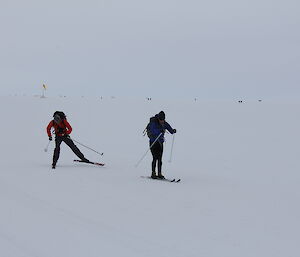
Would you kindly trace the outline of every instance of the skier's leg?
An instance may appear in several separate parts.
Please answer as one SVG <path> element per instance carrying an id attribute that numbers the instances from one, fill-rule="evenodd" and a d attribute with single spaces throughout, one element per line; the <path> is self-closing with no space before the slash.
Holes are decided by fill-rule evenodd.
<path id="1" fill-rule="evenodd" d="M 160 143 L 158 153 L 158 177 L 163 178 L 165 177 L 163 176 L 161 171 L 162 167 L 162 161 L 163 149 L 163 145 L 164 144 Z"/>
<path id="2" fill-rule="evenodd" d="M 70 138 L 66 137 L 64 137 L 63 140 L 71 149 L 82 161 L 89 162 L 89 160 L 84 157 L 84 156 L 78 148 Z"/>
<path id="3" fill-rule="evenodd" d="M 156 166 L 156 162 L 158 161 L 157 142 L 151 147 L 151 152 L 153 157 L 152 164 L 152 172 L 151 176 L 152 178 L 156 178 L 157 177 L 156 174 L 156 170 L 155 172 Z"/>
<path id="4" fill-rule="evenodd" d="M 153 156 L 152 165 L 152 175 L 155 176 L 156 176 L 156 171 L 155 173 L 157 158 L 156 160 Z"/>
<path id="5" fill-rule="evenodd" d="M 53 159 L 52 168 L 55 168 L 60 155 L 60 147 L 62 140 L 62 138 L 57 136 L 55 139 L 55 147 L 53 155 Z"/>

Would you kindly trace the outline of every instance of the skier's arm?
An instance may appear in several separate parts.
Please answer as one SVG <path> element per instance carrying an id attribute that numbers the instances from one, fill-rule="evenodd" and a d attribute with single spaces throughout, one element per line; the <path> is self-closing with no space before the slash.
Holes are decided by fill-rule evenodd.
<path id="1" fill-rule="evenodd" d="M 67 120 L 64 120 L 64 122 L 67 128 L 66 134 L 68 135 L 71 134 L 72 130 L 72 128 L 70 124 L 69 124 Z"/>
<path id="2" fill-rule="evenodd" d="M 172 128 L 169 124 L 169 123 L 166 122 L 165 124 L 165 128 L 172 134 L 176 133 L 176 130 Z"/>
<path id="3" fill-rule="evenodd" d="M 53 126 L 53 121 L 50 121 L 46 129 L 48 136 L 49 137 L 51 137 L 51 129 Z"/>

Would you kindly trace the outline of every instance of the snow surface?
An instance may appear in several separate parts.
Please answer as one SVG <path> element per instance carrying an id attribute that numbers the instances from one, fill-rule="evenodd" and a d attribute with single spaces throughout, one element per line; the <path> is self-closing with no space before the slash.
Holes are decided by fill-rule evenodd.
<path id="1" fill-rule="evenodd" d="M 65 98 L 1 97 L 0 105 L 1 125 L 0 220 L 0 257 L 90 257 L 109 256 L 140 257 L 255 257 L 300 257 L 298 243 L 300 230 L 299 183 L 300 107 L 298 103 L 252 102 L 240 104 L 236 102 L 214 102 L 129 99 Z M 173 135 L 166 135 L 163 170 L 168 178 L 181 178 L 182 182 L 176 184 L 145 179 L 139 176 L 150 175 L 151 154 L 147 155 L 138 168 L 133 167 L 148 148 L 148 139 L 141 134 L 150 116 L 164 109 L 171 125 L 178 130 L 175 139 L 172 163 L 168 163 Z M 52 142 L 48 152 L 43 152 L 48 140 L 45 129 L 55 110 L 64 110 L 73 128 L 72 137 L 78 141 L 104 153 L 103 158 L 78 145 L 88 159 L 106 162 L 106 167 L 97 167 L 85 164 L 78 164 L 71 162 L 75 157 L 66 145 L 62 144 L 61 156 L 55 173 L 50 169 L 53 149 Z"/>

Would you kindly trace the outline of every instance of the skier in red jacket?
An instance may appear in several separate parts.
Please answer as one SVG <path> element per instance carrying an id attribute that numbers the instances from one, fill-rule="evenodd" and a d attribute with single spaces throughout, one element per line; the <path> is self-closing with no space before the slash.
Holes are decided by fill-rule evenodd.
<path id="1" fill-rule="evenodd" d="M 72 131 L 72 127 L 71 126 L 66 119 L 65 113 L 57 111 L 53 114 L 54 119 L 50 121 L 47 127 L 47 133 L 50 141 L 52 141 L 51 129 L 52 127 L 54 128 L 55 138 L 55 147 L 53 157 L 52 169 L 55 169 L 57 161 L 58 161 L 60 153 L 60 146 L 63 140 L 71 149 L 81 160 L 85 162 L 89 162 L 80 151 L 69 136 Z"/>

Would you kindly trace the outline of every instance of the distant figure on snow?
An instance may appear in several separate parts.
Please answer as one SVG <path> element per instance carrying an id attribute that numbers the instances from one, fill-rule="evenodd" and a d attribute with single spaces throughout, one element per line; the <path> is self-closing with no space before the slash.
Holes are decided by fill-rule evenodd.
<path id="1" fill-rule="evenodd" d="M 72 131 L 72 127 L 71 126 L 68 122 L 64 113 L 59 111 L 57 111 L 53 114 L 54 119 L 50 121 L 47 127 L 47 133 L 50 141 L 52 141 L 51 129 L 52 127 L 54 128 L 55 136 L 55 147 L 53 157 L 52 169 L 55 169 L 57 161 L 58 161 L 60 153 L 60 146 L 63 140 L 71 149 L 81 160 L 85 162 L 89 162 L 80 151 L 69 136 Z"/>
<path id="2" fill-rule="evenodd" d="M 162 111 L 150 118 L 150 121 L 146 128 L 147 134 L 150 140 L 149 144 L 150 144 L 151 149 L 150 149 L 153 157 L 152 166 L 152 171 L 151 178 L 156 179 L 164 179 L 164 176 L 162 174 L 162 158 L 163 152 L 164 134 L 166 129 L 172 134 L 176 133 L 176 129 L 174 129 L 170 126 L 168 122 L 165 121 L 165 113 Z M 158 173 L 156 176 L 156 162 L 158 165 Z"/>

